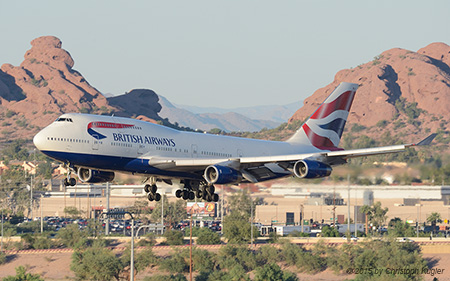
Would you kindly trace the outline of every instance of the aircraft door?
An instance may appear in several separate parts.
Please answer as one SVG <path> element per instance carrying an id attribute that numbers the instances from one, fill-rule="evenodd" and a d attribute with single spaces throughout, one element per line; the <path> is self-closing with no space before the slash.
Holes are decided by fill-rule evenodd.
<path id="1" fill-rule="evenodd" d="M 137 155 L 140 156 L 140 155 L 144 154 L 145 146 L 144 144 L 138 144 L 138 146 Z"/>
<path id="2" fill-rule="evenodd" d="M 193 144 L 191 146 L 191 157 L 193 158 L 197 158 L 198 156 L 198 149 L 197 145 Z"/>
<path id="3" fill-rule="evenodd" d="M 94 138 L 92 141 L 92 150 L 98 150 L 99 148 L 99 139 L 98 141 L 99 136 L 95 134 L 91 136 L 95 137 Z"/>

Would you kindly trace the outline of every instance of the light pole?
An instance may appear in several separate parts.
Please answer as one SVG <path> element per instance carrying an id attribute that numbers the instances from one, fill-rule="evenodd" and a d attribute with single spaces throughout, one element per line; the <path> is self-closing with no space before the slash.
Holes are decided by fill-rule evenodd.
<path id="1" fill-rule="evenodd" d="M 1 216 L 1 239 L 0 248 L 0 252 L 3 252 L 3 234 L 4 236 L 3 229 L 3 220 L 4 222 L 3 215 L 3 209 L 2 207 Z"/>
<path id="2" fill-rule="evenodd" d="M 33 222 L 33 177 L 31 174 L 30 179 L 31 179 L 30 186 L 30 217 Z"/>
<path id="3" fill-rule="evenodd" d="M 251 195 L 249 195 L 250 197 L 251 213 L 251 220 L 250 224 L 251 228 L 251 247 L 253 250 L 253 204 Z"/>
<path id="4" fill-rule="evenodd" d="M 41 233 L 43 233 L 43 196 L 41 193 L 40 204 L 40 219 L 41 225 L 40 223 L 41 229 Z"/>

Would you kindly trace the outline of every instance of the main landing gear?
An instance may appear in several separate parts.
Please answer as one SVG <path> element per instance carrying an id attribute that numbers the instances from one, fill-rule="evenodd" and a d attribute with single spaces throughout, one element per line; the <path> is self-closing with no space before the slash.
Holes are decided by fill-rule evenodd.
<path id="1" fill-rule="evenodd" d="M 202 182 L 203 183 L 195 182 L 197 181 L 184 180 L 184 188 L 177 190 L 175 194 L 177 198 L 183 198 L 183 200 L 194 200 L 195 197 L 199 199 L 201 198 L 206 201 L 211 202 L 219 202 L 219 195 L 215 193 L 215 189 L 214 185 L 210 185 Z"/>
<path id="2" fill-rule="evenodd" d="M 161 199 L 161 195 L 158 193 L 157 192 L 156 179 L 154 178 L 150 178 L 150 184 L 146 184 L 144 187 L 144 191 L 147 193 L 147 197 L 149 201 L 160 201 Z"/>

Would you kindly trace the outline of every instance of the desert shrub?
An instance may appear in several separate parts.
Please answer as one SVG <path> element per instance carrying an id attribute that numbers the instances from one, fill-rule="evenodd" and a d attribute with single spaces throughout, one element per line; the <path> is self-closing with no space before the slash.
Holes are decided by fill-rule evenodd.
<path id="1" fill-rule="evenodd" d="M 0 265 L 4 264 L 4 262 L 5 264 L 7 259 L 6 253 L 2 252 L 0 252 Z"/>
<path id="2" fill-rule="evenodd" d="M 72 256 L 71 269 L 79 280 L 111 280 L 115 279 L 118 280 L 119 274 L 123 267 L 120 261 L 111 250 L 106 248 L 100 243 L 94 243 L 94 245 L 84 250 L 75 251 Z"/>
<path id="3" fill-rule="evenodd" d="M 180 231 L 173 230 L 169 230 L 164 233 L 164 237 L 166 238 L 166 243 L 169 245 L 183 245 L 183 233 Z"/>
<path id="4" fill-rule="evenodd" d="M 172 275 L 154 275 L 150 277 L 146 277 L 145 276 L 144 281 L 185 281 L 187 280 L 185 276 L 183 274 L 179 273 L 180 274 Z"/>
<path id="5" fill-rule="evenodd" d="M 188 263 L 183 256 L 179 253 L 174 253 L 174 254 L 160 261 L 160 269 L 163 270 L 173 273 L 189 272 L 189 267 Z"/>
<path id="6" fill-rule="evenodd" d="M 27 273 L 27 271 L 26 267 L 22 266 L 20 266 L 15 268 L 16 272 L 16 275 L 14 276 L 8 276 L 2 279 L 4 281 L 24 281 L 22 280 L 31 281 L 43 281 L 45 280 L 41 278 L 39 274 L 35 274 Z"/>
<path id="7" fill-rule="evenodd" d="M 299 279 L 295 276 L 295 274 L 288 272 L 283 272 L 279 266 L 277 264 L 273 263 L 268 263 L 270 264 L 267 264 L 262 267 L 257 268 L 256 271 L 254 281 L 295 281 Z"/>
<path id="8" fill-rule="evenodd" d="M 246 272 L 251 271 L 256 268 L 257 264 L 256 255 L 254 255 L 252 251 L 248 249 L 247 245 L 240 246 L 234 245 L 228 245 L 221 248 L 217 257 L 218 263 L 221 269 L 226 269 L 230 270 L 237 265 L 241 265 Z"/>
<path id="9" fill-rule="evenodd" d="M 200 245 L 207 245 L 220 244 L 221 242 L 221 240 L 219 234 L 215 232 L 208 228 L 201 228 L 198 233 L 197 235 L 197 239 L 196 243 Z"/>

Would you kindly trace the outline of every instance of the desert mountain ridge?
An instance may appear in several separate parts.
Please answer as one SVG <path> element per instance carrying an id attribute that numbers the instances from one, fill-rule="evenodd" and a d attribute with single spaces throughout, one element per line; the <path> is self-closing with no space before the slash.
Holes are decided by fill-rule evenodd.
<path id="1" fill-rule="evenodd" d="M 444 43 L 433 43 L 415 52 L 398 48 L 390 49 L 375 57 L 373 61 L 363 64 L 351 69 L 342 70 L 337 73 L 333 82 L 317 91 L 304 101 L 304 105 L 289 119 L 289 130 L 293 130 L 316 109 L 339 83 L 344 81 L 358 83 L 360 87 L 357 92 L 346 127 L 347 134 L 364 134 L 377 139 L 388 133 L 392 136 L 413 142 L 431 132 L 439 132 L 443 144 L 449 144 L 448 128 L 450 103 L 450 47 Z M 0 143 L 20 138 L 30 139 L 41 129 L 66 112 L 78 112 L 98 114 L 114 114 L 118 116 L 131 117 L 152 122 L 167 122 L 165 113 L 172 105 L 153 91 L 146 89 L 136 89 L 120 96 L 106 97 L 98 90 L 87 82 L 81 74 L 73 68 L 74 62 L 69 52 L 62 48 L 62 43 L 58 38 L 51 36 L 43 36 L 33 40 L 31 49 L 26 52 L 24 61 L 17 67 L 5 62 L 0 69 Z M 263 126 L 250 119 L 246 120 L 237 114 L 203 114 L 197 114 L 196 118 L 203 117 L 211 127 L 218 127 L 223 124 L 222 118 L 229 117 L 229 131 L 241 129 L 233 126 L 247 122 L 253 126 Z M 186 111 L 181 111 L 180 120 L 188 120 Z M 189 127 L 198 128 L 195 124 L 186 123 Z M 275 139 L 271 135 L 262 138 Z"/>
<path id="2" fill-rule="evenodd" d="M 378 140 L 382 134 L 389 132 L 392 138 L 398 137 L 406 141 L 416 141 L 432 132 L 438 132 L 441 142 L 447 145 L 450 140 L 449 134 L 450 108 L 450 46 L 444 43 L 433 43 L 415 52 L 399 48 L 395 48 L 385 51 L 374 58 L 374 60 L 351 69 L 342 70 L 337 73 L 333 82 L 318 90 L 304 101 L 304 105 L 289 119 L 290 123 L 305 119 L 311 115 L 340 82 L 352 82 L 360 85 L 355 96 L 347 122 L 346 130 L 356 134 L 364 134 Z"/>

